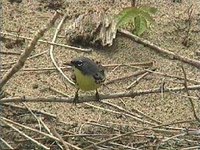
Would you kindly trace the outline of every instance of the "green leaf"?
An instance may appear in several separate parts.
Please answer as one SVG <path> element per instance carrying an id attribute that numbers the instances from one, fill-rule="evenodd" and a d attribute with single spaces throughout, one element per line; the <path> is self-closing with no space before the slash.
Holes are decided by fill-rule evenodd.
<path id="1" fill-rule="evenodd" d="M 149 13 L 154 14 L 157 12 L 157 8 L 153 7 L 146 7 L 142 6 L 144 7 L 140 7 L 140 9 Z"/>
<path id="2" fill-rule="evenodd" d="M 143 16 L 139 15 L 140 16 L 135 17 L 135 34 L 139 36 L 141 35 L 148 29 L 147 25 L 147 21 Z"/>
<path id="3" fill-rule="evenodd" d="M 150 28 L 150 26 L 154 21 L 151 15 L 152 14 L 156 13 L 157 9 L 153 7 L 142 7 L 138 8 L 134 7 L 128 7 L 123 10 L 116 16 L 115 17 L 118 29 L 121 26 L 125 26 L 130 25 L 131 22 L 131 26 L 133 26 L 135 34 L 137 34 L 139 36 L 143 34 L 144 32 Z"/>
<path id="4" fill-rule="evenodd" d="M 126 8 L 122 11 L 116 16 L 117 24 L 117 26 L 123 25 L 128 23 L 131 22 L 133 23 L 134 18 L 139 14 L 139 10 L 135 8 L 131 7 L 127 8 Z"/>

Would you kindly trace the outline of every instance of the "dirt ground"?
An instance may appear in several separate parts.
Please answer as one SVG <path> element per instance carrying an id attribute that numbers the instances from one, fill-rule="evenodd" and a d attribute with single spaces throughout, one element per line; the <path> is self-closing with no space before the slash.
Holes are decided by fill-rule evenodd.
<path id="1" fill-rule="evenodd" d="M 155 22 L 150 31 L 142 36 L 144 38 L 163 48 L 192 59 L 200 60 L 200 56 L 196 55 L 196 51 L 200 48 L 200 0 L 183 1 L 182 3 L 173 3 L 169 0 L 157 1 L 156 0 L 149 2 L 146 0 L 141 0 L 139 5 L 146 5 L 158 8 L 158 12 L 154 15 Z M 72 59 L 78 56 L 86 56 L 102 62 L 102 64 L 119 64 L 154 61 L 157 71 L 183 77 L 183 73 L 180 66 L 182 63 L 179 61 L 171 60 L 165 56 L 159 54 L 152 50 L 125 37 L 118 36 L 112 47 L 104 49 L 96 48 L 90 53 L 80 52 L 62 47 L 56 45 L 53 52 L 58 65 L 64 67 L 63 63 Z M 81 133 L 113 133 L 101 127 L 88 124 L 86 122 L 94 122 L 111 127 L 120 128 L 120 125 L 129 126 L 133 129 L 137 126 L 148 126 L 148 125 L 137 121 L 131 117 L 122 114 L 118 114 L 104 110 L 107 109 L 115 111 L 119 111 L 105 104 L 93 102 L 89 104 L 104 108 L 102 110 L 83 103 L 77 105 L 61 103 L 39 103 L 27 103 L 29 108 L 41 110 L 56 115 L 59 120 L 74 126 L 70 131 Z M 194 119 L 190 103 L 187 97 L 182 97 L 187 94 L 183 92 L 170 92 L 166 93 L 152 94 L 128 98 L 110 99 L 105 101 L 115 104 L 133 113 L 135 109 L 139 110 L 148 116 L 162 123 L 171 123 L 181 121 Z M 15 3 L 11 4 L 8 0 L 2 0 L 3 13 L 2 32 L 7 32 L 22 35 L 28 37 L 33 37 L 34 33 L 43 26 L 54 13 L 52 7 L 51 0 L 44 1 L 42 0 L 24 0 L 20 3 Z M 53 71 L 20 71 L 8 82 L 4 88 L 8 94 L 7 97 L 25 96 L 38 97 L 60 96 L 59 94 L 48 89 L 45 87 L 52 87 L 68 95 L 73 96 L 76 90 L 73 86 L 69 85 L 65 86 L 62 76 L 55 70 Z M 126 0 L 116 0 L 114 4 L 108 0 L 94 1 L 96 0 L 86 1 L 65 1 L 60 5 L 60 1 L 56 1 L 54 5 L 64 13 L 68 13 L 68 17 L 61 30 L 57 39 L 56 43 L 68 44 L 64 36 L 67 28 L 77 16 L 91 9 L 101 8 L 110 9 L 117 13 L 121 8 L 130 6 L 130 1 Z M 135 91 L 161 87 L 164 82 L 166 87 L 175 87 L 183 86 L 179 80 L 156 75 L 150 73 L 147 77 L 140 81 L 138 85 L 131 90 Z M 45 54 L 26 61 L 24 68 L 50 68 L 54 67 L 51 60 L 48 51 Z M 123 92 L 127 91 L 126 87 L 132 83 L 137 77 L 110 84 L 106 87 L 99 88 L 99 92 L 105 94 Z M 107 81 L 126 75 L 131 74 L 138 69 L 127 66 L 120 66 L 113 73 L 112 68 L 106 68 Z M 185 47 L 182 43 L 183 39 L 186 34 L 186 21 L 188 17 L 187 11 L 192 4 L 193 10 L 189 46 Z M 25 40 L 22 45 L 15 45 L 10 48 L 6 43 L 1 41 L 1 51 L 22 52 L 29 43 L 29 40 Z M 184 63 L 183 65 L 186 71 L 188 78 L 200 81 L 200 71 L 196 68 Z M 38 42 L 38 43 L 32 55 L 38 54 L 51 48 L 49 44 Z M 6 64 L 17 60 L 19 55 L 9 55 L 1 54 L 1 63 Z M 60 17 L 57 21 L 55 26 L 48 31 L 42 39 L 51 41 L 55 32 L 56 27 L 61 19 Z M 175 127 L 198 128 L 198 124 L 191 123 L 183 124 Z M 194 100 L 196 112 L 200 117 L 200 105 L 199 100 Z M 200 91 L 190 91 L 191 96 L 200 95 Z M 95 92 L 90 92 L 86 93 L 80 92 L 81 95 L 91 95 Z M 65 74 L 70 78 L 70 71 L 65 71 Z M 9 65 L 4 65 L 3 69 L 9 68 Z M 141 149 L 150 149 L 147 147 Z"/>

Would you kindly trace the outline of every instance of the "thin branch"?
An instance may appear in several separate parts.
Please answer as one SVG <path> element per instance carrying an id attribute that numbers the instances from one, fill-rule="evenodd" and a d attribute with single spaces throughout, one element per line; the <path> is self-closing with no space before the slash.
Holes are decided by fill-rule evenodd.
<path id="1" fill-rule="evenodd" d="M 70 84 L 74 86 L 76 84 L 68 78 L 59 67 L 56 62 L 54 58 L 53 53 L 54 46 L 52 44 L 50 47 L 49 54 L 50 52 L 50 57 L 54 65 L 60 73 Z M 52 40 L 52 42 L 55 42 L 58 34 L 63 24 L 67 17 L 67 14 L 65 15 L 64 16 L 58 26 L 57 25 L 56 31 Z"/>
<path id="2" fill-rule="evenodd" d="M 151 73 L 149 72 L 147 72 L 143 74 L 135 80 L 128 86 L 127 87 L 126 89 L 129 90 L 135 86 L 145 77 Z"/>
<path id="3" fill-rule="evenodd" d="M 166 77 L 170 78 L 174 78 L 180 80 L 186 80 L 184 78 L 180 76 L 172 75 L 165 73 L 159 72 L 154 70 L 148 69 L 143 69 L 146 71 L 157 75 Z M 200 84 L 200 81 L 197 81 L 193 79 L 187 79 L 187 81 L 192 83 L 195 84 Z M 135 66 L 130 66 L 137 69 L 142 69 L 142 68 Z"/>
<path id="4" fill-rule="evenodd" d="M 0 82 L 0 90 L 2 90 L 2 88 L 8 81 L 11 77 L 23 67 L 25 62 L 31 53 L 34 49 L 36 44 L 37 44 L 37 42 L 44 34 L 49 28 L 53 26 L 57 18 L 60 16 L 58 12 L 57 11 L 54 15 L 46 25 L 46 26 L 43 27 L 37 32 L 29 45 L 20 56 L 19 59 L 15 65 L 13 65 L 13 67 L 5 74 Z"/>
<path id="5" fill-rule="evenodd" d="M 51 130 L 54 135 L 58 138 L 59 138 L 65 149 L 66 150 L 70 149 L 69 148 L 63 139 L 61 135 L 60 137 L 60 133 L 59 135 L 56 130 L 54 129 L 56 128 L 52 128 Z"/>
<path id="6" fill-rule="evenodd" d="M 44 115 L 48 117 L 56 118 L 56 115 L 48 113 L 49 112 L 40 111 L 42 110 L 31 109 L 32 112 L 37 113 Z M 5 104 L 0 104 L 8 107 L 13 107 L 14 109 L 18 108 L 16 109 L 22 109 L 27 110 L 27 109 L 21 106 L 16 105 L 12 104 L 8 104 L 4 103 Z"/>
<path id="7" fill-rule="evenodd" d="M 170 59 L 174 60 L 178 60 L 182 62 L 186 63 L 195 67 L 199 69 L 200 69 L 200 61 L 184 57 L 175 53 L 162 48 L 152 43 L 151 42 L 141 38 L 135 35 L 128 31 L 120 29 L 119 31 L 118 29 L 118 32 L 128 37 L 129 38 L 134 40 L 134 41 L 144 45 L 145 46 L 147 46 L 152 49 L 159 53 L 167 55 Z"/>
<path id="8" fill-rule="evenodd" d="M 14 148 L 2 138 L 0 136 L 0 142 L 1 140 L 3 144 L 4 143 L 7 147 L 9 149 L 14 150 Z"/>
<path id="9" fill-rule="evenodd" d="M 28 130 L 32 131 L 47 137 L 54 140 L 59 141 L 59 139 L 52 135 L 46 133 L 38 130 L 24 125 L 13 121 L 4 117 L 0 117 L 0 119 L 14 125 L 22 128 Z"/>
<path id="10" fill-rule="evenodd" d="M 106 139 L 96 143 L 94 143 L 84 148 L 84 150 L 87 150 L 92 148 L 93 147 L 104 144 L 105 143 L 107 143 L 118 139 L 123 137 L 135 134 L 141 132 L 154 129 L 154 128 L 158 128 L 166 126 L 168 126 L 178 124 L 186 122 L 184 121 L 180 121 L 182 122 L 170 123 L 159 125 L 154 126 L 150 128 L 143 127 L 145 128 L 141 129 L 131 132 L 128 132 L 124 134 L 119 135 Z"/>
<path id="11" fill-rule="evenodd" d="M 0 100 L 0 104 L 3 103 L 16 102 L 14 103 L 29 102 L 59 102 L 70 103 L 74 103 L 74 97 L 68 97 L 70 98 L 64 97 L 28 97 L 22 96 L 24 97 L 17 97 L 3 98 Z M 100 94 L 100 100 L 107 99 L 116 99 L 126 97 L 134 97 L 144 95 L 152 94 L 156 93 L 160 93 L 161 91 L 161 89 L 160 88 L 156 88 L 154 89 L 144 90 L 134 91 L 122 92 L 118 93 L 106 94 L 107 95 Z M 87 96 L 81 97 L 80 95 L 79 100 L 77 103 L 81 103 L 86 102 L 96 101 L 96 97 L 94 96 Z M 180 87 L 170 88 L 164 87 L 166 88 L 162 91 L 165 92 L 173 92 L 184 91 L 185 89 L 184 87 Z M 188 86 L 188 90 L 198 90 L 200 89 L 200 85 L 194 85 L 192 86 Z"/>
<path id="12" fill-rule="evenodd" d="M 86 105 L 87 105 L 94 108 L 105 111 L 112 113 L 117 114 L 123 115 L 129 117 L 138 122 L 150 125 L 155 125 L 155 124 L 141 119 L 138 117 L 134 115 L 122 112 L 115 111 L 110 109 L 106 109 L 102 107 L 96 106 L 89 103 L 86 103 Z"/>
<path id="13" fill-rule="evenodd" d="M 200 149 L 200 145 L 195 145 L 197 146 L 193 146 L 180 149 L 182 150 L 196 150 Z"/>
<path id="14" fill-rule="evenodd" d="M 60 139 L 60 143 L 61 141 L 64 146 L 66 150 L 70 149 L 69 148 L 68 146 L 69 146 L 74 149 L 79 150 L 80 150 L 82 149 L 74 145 L 63 140 L 62 136 L 59 134 L 58 133 L 55 129 L 56 128 L 52 128 L 51 130 L 54 135 Z"/>
<path id="15" fill-rule="evenodd" d="M 183 72 L 185 80 L 184 82 L 184 86 L 189 100 L 191 105 L 193 114 L 195 119 L 200 123 L 200 118 L 197 116 L 194 104 L 192 98 L 190 98 L 190 94 L 188 88 L 187 80 L 187 76 L 185 70 L 183 66 L 181 66 L 181 68 Z"/>
<path id="16" fill-rule="evenodd" d="M 48 41 L 43 40 L 39 39 L 41 40 L 37 40 L 40 42 L 49 44 L 62 47 L 72 49 L 77 51 L 86 52 L 90 52 L 93 50 L 89 49 L 85 49 L 81 48 L 68 45 L 56 43 Z M 12 34 L 10 33 L 0 32 L 0 34 L 4 35 L 3 36 L 7 35 L 8 36 L 12 36 L 21 38 L 29 40 L 32 40 L 32 38 L 18 35 Z"/>
<path id="17" fill-rule="evenodd" d="M 1 120 L 3 123 L 11 128 L 16 131 L 21 135 L 30 140 L 34 143 L 40 147 L 41 147 L 46 150 L 50 150 L 50 148 L 49 148 L 44 145 L 40 143 L 34 139 L 27 135 L 23 132 L 18 129 L 12 125 L 1 119 Z"/>
<path id="18" fill-rule="evenodd" d="M 21 53 L 17 52 L 4 51 L 0 51 L 0 54 L 11 55 L 21 55 Z"/>
<path id="19" fill-rule="evenodd" d="M 114 82 L 126 79 L 138 76 L 139 75 L 141 75 L 147 72 L 146 70 L 139 70 L 137 71 L 136 71 L 130 75 L 128 75 L 118 78 L 113 79 L 104 83 L 104 85 L 106 85 L 114 83 Z"/>
<path id="20" fill-rule="evenodd" d="M 41 126 L 39 118 L 35 115 L 32 111 L 26 104 L 27 103 L 23 103 L 23 104 L 33 116 L 37 121 L 39 125 L 40 129 L 41 132 Z"/>
<path id="21" fill-rule="evenodd" d="M 115 108 L 121 111 L 130 115 L 135 116 L 133 113 L 121 107 L 108 102 L 102 101 L 103 104 L 106 104 Z M 161 122 L 156 120 L 153 118 L 148 116 L 142 112 L 136 109 L 134 109 L 135 112 L 142 116 L 147 118 L 152 121 L 158 124 L 161 124 Z"/>

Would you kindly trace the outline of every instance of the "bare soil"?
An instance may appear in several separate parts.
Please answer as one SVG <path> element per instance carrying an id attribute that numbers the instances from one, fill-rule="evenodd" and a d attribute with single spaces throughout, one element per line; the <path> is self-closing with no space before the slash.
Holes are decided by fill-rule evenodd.
<path id="1" fill-rule="evenodd" d="M 140 5 L 154 6 L 159 9 L 154 17 L 155 22 L 150 31 L 141 36 L 159 46 L 186 57 L 193 59 L 200 60 L 200 56 L 197 56 L 195 52 L 200 48 L 200 0 L 183 1 L 182 3 L 173 3 L 168 0 L 147 2 L 147 0 L 141 0 Z M 55 8 L 61 9 L 63 13 L 68 13 L 68 17 L 61 30 L 57 39 L 57 43 L 68 44 L 64 37 L 66 28 L 81 14 L 89 10 L 101 9 L 110 10 L 117 12 L 123 8 L 130 6 L 130 2 L 125 0 L 120 1 L 118 0 L 114 3 L 108 0 L 97 1 L 93 0 L 89 1 L 54 1 L 49 0 L 45 1 L 41 0 L 24 0 L 20 3 L 11 3 L 6 0 L 2 0 L 3 13 L 2 32 L 7 32 L 22 35 L 28 37 L 33 37 L 35 32 L 43 26 L 53 14 Z M 138 128 L 133 126 L 148 126 L 122 114 L 117 114 L 89 106 L 83 103 L 77 105 L 61 103 L 44 103 L 27 103 L 29 108 L 41 110 L 56 115 L 59 120 L 65 122 L 65 131 L 69 131 L 75 133 L 103 133 L 110 134 L 119 132 L 103 128 L 102 127 L 89 124 L 86 122 L 95 122 L 102 125 L 106 125 L 112 128 L 117 128 L 122 134 Z M 96 48 L 90 53 L 78 52 L 71 49 L 55 46 L 54 51 L 55 59 L 59 66 L 63 66 L 63 63 L 68 61 L 78 56 L 86 56 L 102 62 L 102 64 L 123 64 L 128 63 L 153 61 L 157 71 L 183 77 L 183 73 L 180 66 L 182 63 L 178 61 L 174 61 L 148 48 L 122 36 L 118 36 L 112 47 L 106 48 Z M 163 123 L 171 123 L 181 121 L 194 119 L 193 112 L 187 97 L 182 97 L 187 94 L 184 92 L 171 93 L 166 93 L 152 94 L 130 98 L 112 99 L 106 100 L 127 110 L 134 113 L 134 109 L 140 110 L 145 114 Z M 19 71 L 8 83 L 4 88 L 8 94 L 7 97 L 25 96 L 38 97 L 60 96 L 59 94 L 50 90 L 45 87 L 52 87 L 70 96 L 74 96 L 76 89 L 69 84 L 65 85 L 62 76 L 56 71 Z M 140 82 L 138 85 L 131 90 L 135 91 L 161 87 L 164 82 L 166 87 L 172 87 L 183 86 L 181 82 L 175 79 L 172 79 L 154 74 L 150 74 Z M 40 56 L 26 61 L 24 68 L 47 68 L 54 67 L 51 60 L 48 52 Z M 103 94 L 122 92 L 126 91 L 126 87 L 132 83 L 136 78 L 133 78 L 113 83 L 99 89 L 99 92 Z M 107 81 L 126 75 L 131 74 L 138 69 L 127 66 L 121 66 L 114 71 L 110 68 L 106 69 Z M 1 40 L 1 50 L 21 53 L 29 43 L 30 41 L 26 40 L 19 44 L 8 45 L 10 41 Z M 187 28 L 188 10 L 191 4 L 193 9 L 191 30 L 189 36 L 189 44 L 187 47 L 182 44 Z M 188 78 L 200 81 L 200 71 L 197 69 L 187 64 L 183 64 Z M 22 112 L 20 116 L 20 111 L 12 109 L 2 110 L 5 116 L 17 120 L 21 120 L 24 124 L 22 117 L 27 116 Z M 6 64 L 17 60 L 19 55 L 9 55 L 1 54 L 1 63 Z M 50 49 L 50 44 L 38 43 L 32 55 L 34 55 Z M 52 40 L 56 27 L 60 20 L 58 20 L 55 26 L 48 31 L 42 39 L 50 41 Z M 185 123 L 174 127 L 193 128 L 197 129 L 200 125 L 193 123 Z M 107 109 L 119 111 L 102 103 L 94 102 L 90 104 Z M 200 117 L 200 105 L 199 100 L 194 100 L 196 112 Z M 4 128 L 5 134 L 1 136 L 7 139 L 11 135 Z M 200 95 L 200 91 L 190 91 L 191 96 Z M 73 141 L 74 144 L 80 143 L 80 147 L 85 147 L 78 138 L 77 141 Z M 81 95 L 93 95 L 94 91 L 86 93 L 80 92 Z M 11 145 L 17 146 L 16 142 L 10 141 Z M 30 143 L 21 147 L 23 149 L 28 149 L 27 147 Z M 65 71 L 65 74 L 70 77 L 70 71 Z M 130 138 L 127 143 L 136 142 Z M 6 69 L 11 66 L 6 65 L 1 69 Z M 12 114 L 16 111 L 18 119 Z M 35 121 L 31 126 L 38 124 Z M 151 149 L 147 147 L 140 149 Z M 126 126 L 128 128 L 119 129 Z M 34 145 L 29 146 L 34 148 Z"/>

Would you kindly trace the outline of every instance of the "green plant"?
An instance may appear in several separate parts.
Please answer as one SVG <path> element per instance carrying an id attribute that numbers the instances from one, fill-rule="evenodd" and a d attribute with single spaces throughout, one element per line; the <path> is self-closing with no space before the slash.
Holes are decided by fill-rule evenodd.
<path id="1" fill-rule="evenodd" d="M 146 30 L 150 29 L 150 26 L 153 22 L 154 21 L 151 15 L 156 13 L 157 9 L 153 7 L 138 7 L 140 8 L 134 7 L 130 7 L 123 9 L 119 14 L 115 16 L 116 22 L 117 22 L 117 26 L 118 28 L 124 26 L 130 25 L 130 22 L 133 27 L 134 30 L 133 33 L 139 36 L 143 34 Z"/>

